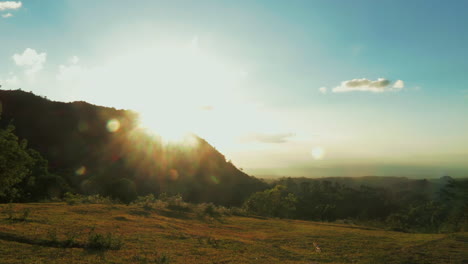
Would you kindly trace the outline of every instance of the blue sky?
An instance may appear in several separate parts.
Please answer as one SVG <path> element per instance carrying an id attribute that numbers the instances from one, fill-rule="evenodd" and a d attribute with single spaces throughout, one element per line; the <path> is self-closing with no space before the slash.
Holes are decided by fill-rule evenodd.
<path id="1" fill-rule="evenodd" d="M 468 30 L 467 1 L 133 1 L 81 1 L 27 0 L 23 1 L 0 1 L 0 82 L 5 90 L 20 88 L 54 99 L 64 101 L 83 100 L 102 105 L 133 109 L 142 113 L 147 126 L 169 137 L 185 130 L 196 132 L 213 144 L 238 166 L 255 175 L 329 176 L 386 175 L 420 175 L 434 177 L 446 174 L 461 176 L 468 174 L 468 100 Z"/>

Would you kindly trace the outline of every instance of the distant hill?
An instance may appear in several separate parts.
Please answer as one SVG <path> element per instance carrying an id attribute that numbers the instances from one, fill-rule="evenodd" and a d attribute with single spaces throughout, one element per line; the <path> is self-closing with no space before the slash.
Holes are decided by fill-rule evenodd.
<path id="1" fill-rule="evenodd" d="M 136 195 L 159 194 L 163 193 L 174 194 L 181 193 L 186 200 L 194 202 L 212 202 L 225 205 L 239 205 L 250 194 L 266 187 L 265 183 L 240 171 L 220 153 L 206 141 L 194 135 L 189 144 L 163 143 L 160 137 L 149 134 L 138 126 L 138 114 L 131 111 L 93 105 L 85 102 L 75 102 L 69 103 L 55 102 L 21 90 L 0 90 L 0 100 L 2 107 L 0 126 L 4 127 L 11 122 L 16 128 L 15 133 L 21 138 L 27 140 L 29 147 L 36 149 L 49 161 L 49 171 L 65 178 L 69 184 L 75 191 L 86 194 L 97 194 L 117 196 L 130 199 Z M 174 120 L 179 123 L 184 120 Z"/>

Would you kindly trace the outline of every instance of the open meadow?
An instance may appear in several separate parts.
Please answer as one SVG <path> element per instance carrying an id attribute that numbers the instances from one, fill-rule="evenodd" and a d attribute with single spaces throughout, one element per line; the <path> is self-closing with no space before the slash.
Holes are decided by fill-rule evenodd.
<path id="1" fill-rule="evenodd" d="M 99 204 L 31 203 L 31 204 L 0 205 L 0 262 L 4 264 L 27 263 L 157 263 L 414 263 L 468 263 L 468 233 L 440 234 L 414 234 L 381 230 L 354 225 L 227 215 L 199 213 L 195 210 L 179 210 L 137 205 Z M 321 249 L 315 248 L 314 243 Z"/>

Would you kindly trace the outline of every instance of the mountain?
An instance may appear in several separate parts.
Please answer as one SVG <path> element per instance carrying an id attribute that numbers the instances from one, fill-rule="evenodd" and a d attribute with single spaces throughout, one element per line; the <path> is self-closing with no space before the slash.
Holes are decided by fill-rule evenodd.
<path id="1" fill-rule="evenodd" d="M 194 135 L 187 142 L 173 143 L 164 143 L 159 136 L 152 134 L 138 126 L 138 114 L 131 111 L 93 105 L 85 102 L 64 103 L 51 101 L 45 98 L 19 90 L 0 90 L 0 100 L 2 107 L 0 126 L 4 127 L 11 123 L 16 127 L 15 132 L 19 138 L 28 140 L 28 146 L 40 152 L 49 162 L 49 171 L 63 177 L 76 192 L 87 194 L 97 194 L 114 196 L 126 200 L 132 200 L 136 195 L 159 194 L 180 194 L 187 200 L 193 202 L 211 202 L 224 205 L 238 205 L 252 193 L 264 189 L 267 185 L 262 181 L 250 176 L 239 170 L 220 153 L 206 141 Z M 175 120 L 176 123 L 184 120 Z"/>

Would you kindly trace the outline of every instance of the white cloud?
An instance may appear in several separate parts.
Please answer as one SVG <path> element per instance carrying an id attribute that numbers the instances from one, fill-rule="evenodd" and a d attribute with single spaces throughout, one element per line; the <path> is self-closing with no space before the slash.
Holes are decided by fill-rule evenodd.
<path id="1" fill-rule="evenodd" d="M 398 80 L 394 83 L 393 88 L 397 89 L 401 89 L 404 88 L 404 81 L 400 80 Z"/>
<path id="2" fill-rule="evenodd" d="M 69 65 L 60 65 L 59 68 L 58 72 L 56 76 L 56 79 L 60 81 L 69 81 L 76 80 L 80 78 L 84 75 L 85 71 L 85 70 L 82 66 L 78 65 L 79 59 L 79 57 L 75 56 L 71 56 L 68 61 Z"/>
<path id="3" fill-rule="evenodd" d="M 10 76 L 3 80 L 4 79 L 0 79 L 0 85 L 3 87 L 1 88 L 12 89 L 18 89 L 19 87 L 20 81 L 16 75 L 10 74 Z"/>
<path id="4" fill-rule="evenodd" d="M 255 141 L 263 143 L 283 143 L 287 142 L 288 138 L 296 136 L 292 133 L 284 133 L 272 134 L 256 133 L 252 133 L 247 135 L 242 138 L 244 142 L 250 142 Z"/>
<path id="5" fill-rule="evenodd" d="M 14 54 L 12 58 L 15 61 L 16 65 L 26 68 L 26 74 L 31 75 L 32 75 L 43 69 L 43 65 L 46 61 L 47 55 L 46 53 L 38 53 L 33 49 L 28 48 L 21 54 Z"/>
<path id="6" fill-rule="evenodd" d="M 10 13 L 8 13 L 1 15 L 3 18 L 8 18 L 14 16 Z"/>
<path id="7" fill-rule="evenodd" d="M 11 1 L 1 1 L 0 4 L 0 11 L 11 9 L 18 9 L 22 6 L 22 2 L 18 1 L 19 2 Z"/>
<path id="8" fill-rule="evenodd" d="M 72 64 L 77 64 L 79 61 L 79 57 L 75 56 L 73 56 L 69 59 L 69 63 Z"/>
<path id="9" fill-rule="evenodd" d="M 81 66 L 77 65 L 60 65 L 59 67 L 59 71 L 56 76 L 56 79 L 60 81 L 69 81 L 78 79 L 83 74 L 84 70 Z"/>
<path id="10" fill-rule="evenodd" d="M 354 79 L 346 81 L 341 82 L 341 85 L 334 88 L 331 90 L 335 93 L 357 91 L 372 92 L 376 93 L 381 92 L 392 91 L 396 91 L 401 90 L 404 86 L 404 82 L 401 80 L 396 81 L 392 87 L 391 85 L 391 81 L 387 79 L 383 78 L 379 78 L 375 81 L 364 78 L 359 79 Z"/>
<path id="11" fill-rule="evenodd" d="M 328 87 L 320 87 L 319 90 L 320 93 L 325 94 L 326 94 L 328 89 L 326 88 Z"/>

